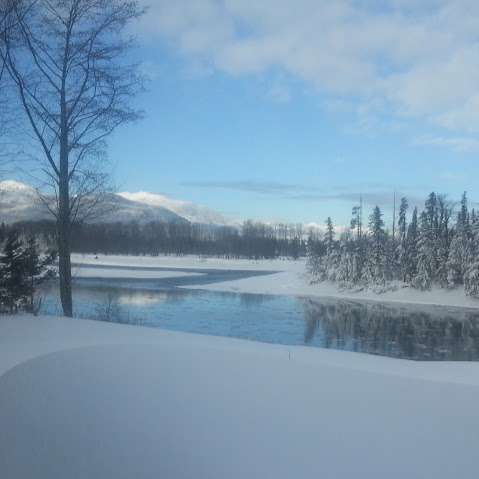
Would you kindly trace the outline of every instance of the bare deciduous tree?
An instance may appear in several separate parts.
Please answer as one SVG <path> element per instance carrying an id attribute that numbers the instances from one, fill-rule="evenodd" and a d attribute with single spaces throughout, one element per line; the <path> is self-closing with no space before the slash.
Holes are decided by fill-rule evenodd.
<path id="1" fill-rule="evenodd" d="M 7 106 L 8 106 L 6 93 L 6 85 L 5 81 L 6 73 L 6 60 L 0 57 L 0 140 L 2 140 L 5 134 L 8 125 L 8 121 L 6 116 Z M 0 46 L 2 41 L 5 36 L 8 28 L 8 22 L 12 8 L 13 3 L 9 0 L 0 0 Z M 0 145 L 0 164 L 3 164 L 6 158 L 6 154 L 2 145 Z"/>
<path id="2" fill-rule="evenodd" d="M 71 224 L 80 211 L 93 211 L 98 195 L 93 194 L 101 190 L 105 177 L 97 168 L 105 151 L 105 139 L 119 126 L 139 118 L 139 112 L 129 106 L 132 98 L 141 89 L 141 79 L 135 64 L 127 60 L 134 42 L 126 33 L 126 27 L 143 13 L 137 1 L 119 0 L 36 0 L 32 2 L 14 2 L 11 15 L 17 26 L 15 30 L 16 44 L 12 49 L 11 35 L 4 32 L 0 58 L 16 88 L 24 111 L 43 153 L 43 172 L 47 180 L 54 185 L 57 200 L 52 211 L 56 217 L 59 261 L 60 293 L 63 310 L 66 316 L 72 316 L 70 245 Z"/>

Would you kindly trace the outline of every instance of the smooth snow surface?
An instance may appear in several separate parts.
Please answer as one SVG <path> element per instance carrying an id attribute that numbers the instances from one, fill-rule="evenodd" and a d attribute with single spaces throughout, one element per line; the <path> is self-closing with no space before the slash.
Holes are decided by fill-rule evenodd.
<path id="1" fill-rule="evenodd" d="M 462 289 L 450 290 L 436 288 L 429 291 L 421 291 L 411 288 L 405 288 L 380 294 L 370 291 L 355 292 L 348 290 L 341 291 L 336 284 L 330 283 L 310 284 L 306 271 L 306 260 L 295 261 L 282 259 L 256 261 L 239 259 L 235 260 L 189 256 L 176 257 L 172 256 L 146 257 L 103 255 L 98 256 L 74 254 L 72 259 L 76 263 L 93 264 L 106 266 L 135 266 L 144 268 L 153 267 L 180 268 L 267 271 L 277 271 L 274 275 L 252 277 L 244 279 L 198 286 L 187 286 L 187 288 L 240 293 L 283 295 L 321 297 L 333 297 L 347 299 L 387 302 L 409 303 L 478 308 L 479 300 L 465 295 Z M 130 277 L 134 277 L 142 272 L 129 271 Z"/>
<path id="2" fill-rule="evenodd" d="M 0 396 L 0 478 L 36 478 L 41 479 L 70 478 L 193 478 L 197 479 L 252 478 L 353 478 L 470 479 L 477 477 L 476 457 L 479 440 L 479 363 L 417 363 L 340 352 L 259 344 L 236 340 L 191 335 L 79 320 L 1 317 L 0 326 Z"/>
<path id="3" fill-rule="evenodd" d="M 106 267 L 96 268 L 81 267 L 77 266 L 72 268 L 72 274 L 74 278 L 122 278 L 127 279 L 132 277 L 131 270 L 119 268 L 110 268 Z M 201 273 L 195 273 L 175 271 L 161 271 L 144 269 L 146 270 L 137 270 L 133 273 L 135 278 L 140 279 L 160 279 L 186 277 L 201 276 Z"/>
<path id="4" fill-rule="evenodd" d="M 273 271 L 283 271 L 292 267 L 299 272 L 304 270 L 304 262 L 300 261 L 296 262 L 282 259 L 270 260 L 225 259 L 212 257 L 205 257 L 189 255 L 181 256 L 137 256 L 115 255 L 95 255 L 74 253 L 72 256 L 72 262 L 78 264 L 102 266 L 127 267 L 156 268 L 160 267 L 173 269 L 178 268 L 232 270 Z"/>

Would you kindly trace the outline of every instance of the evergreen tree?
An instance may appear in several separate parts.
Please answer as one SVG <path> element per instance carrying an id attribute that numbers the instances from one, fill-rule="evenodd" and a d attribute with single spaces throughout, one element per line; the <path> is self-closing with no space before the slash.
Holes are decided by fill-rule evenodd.
<path id="1" fill-rule="evenodd" d="M 397 277 L 398 264 L 397 259 L 397 242 L 391 234 L 386 230 L 384 240 L 384 279 L 387 281 L 391 281 Z"/>
<path id="2" fill-rule="evenodd" d="M 330 216 L 326 221 L 326 234 L 325 238 L 326 254 L 326 258 L 324 275 L 324 279 L 331 281 L 336 281 L 337 270 L 339 262 L 339 255 L 336 250 L 335 237 L 335 232 L 334 225 Z"/>
<path id="3" fill-rule="evenodd" d="M 397 263 L 399 276 L 402 281 L 406 281 L 407 275 L 408 256 L 407 241 L 407 219 L 408 201 L 404 196 L 401 200 L 399 212 L 398 223 L 398 234 L 399 234 L 397 251 L 396 255 L 396 259 Z"/>
<path id="4" fill-rule="evenodd" d="M 431 272 L 431 276 L 435 278 L 438 267 L 438 249 L 439 227 L 439 217 L 438 200 L 437 195 L 432 191 L 425 203 L 425 222 L 421 226 L 425 232 L 427 228 L 427 246 L 423 245 L 427 252 L 430 263 L 429 267 Z"/>
<path id="5" fill-rule="evenodd" d="M 474 209 L 471 214 L 471 219 L 470 223 L 471 231 L 471 246 L 469 251 L 470 257 L 470 262 L 465 275 L 464 282 L 465 293 L 470 296 L 479 297 L 479 220 L 476 216 Z"/>
<path id="6" fill-rule="evenodd" d="M 352 210 L 352 217 L 351 221 L 350 226 L 353 231 L 356 231 L 356 239 L 360 239 L 362 235 L 362 208 L 361 203 L 360 205 L 354 206 Z"/>
<path id="7" fill-rule="evenodd" d="M 314 238 L 314 234 L 312 230 L 310 230 L 307 242 L 307 269 L 310 275 L 316 280 L 323 280 L 323 264 L 324 260 L 325 252 L 323 241 L 320 241 L 316 238 Z"/>
<path id="8" fill-rule="evenodd" d="M 333 223 L 331 217 L 328 217 L 326 221 L 326 235 L 325 239 L 327 251 L 328 253 L 333 250 L 334 246 L 334 242 L 335 232 Z"/>
<path id="9" fill-rule="evenodd" d="M 417 207 L 415 207 L 412 214 L 411 221 L 408 227 L 407 233 L 406 244 L 406 252 L 407 250 L 406 262 L 404 266 L 405 274 L 404 278 L 406 282 L 412 282 L 415 277 L 417 273 L 418 247 L 418 239 L 419 235 L 418 222 L 418 212 Z"/>
<path id="10" fill-rule="evenodd" d="M 384 222 L 382 218 L 382 213 L 379 207 L 376 205 L 369 219 L 369 250 L 367 272 L 367 280 L 376 283 L 383 283 L 385 279 L 385 267 L 386 235 L 384 229 Z"/>
<path id="11" fill-rule="evenodd" d="M 457 216 L 456 226 L 453 234 L 453 238 L 451 243 L 447 265 L 447 285 L 452 288 L 458 285 L 464 284 L 465 275 L 470 265 L 471 255 L 471 242 L 472 238 L 467 203 L 467 196 L 464 192 L 461 202 L 461 206 Z"/>
<path id="12" fill-rule="evenodd" d="M 351 264 L 351 255 L 348 249 L 349 238 L 346 233 L 345 235 L 342 235 L 340 242 L 339 255 L 339 259 L 338 266 L 336 274 L 336 281 L 343 284 L 348 284 L 352 280 L 351 275 L 352 271 Z"/>
<path id="13" fill-rule="evenodd" d="M 25 263 L 25 270 L 26 282 L 28 286 L 28 304 L 26 305 L 29 312 L 34 312 L 37 308 L 35 304 L 35 293 L 38 286 L 55 275 L 54 271 L 50 267 L 56 259 L 56 252 L 51 252 L 45 255 L 41 255 L 36 238 L 32 235 L 30 235 L 27 240 L 24 253 Z"/>
<path id="14" fill-rule="evenodd" d="M 386 231 L 380 208 L 376 206 L 369 218 L 369 233 L 362 238 L 358 232 L 358 222 L 360 218 L 357 207 L 353 208 L 353 215 L 350 232 L 342 235 L 339 242 L 334 240 L 334 225 L 329 217 L 327 221 L 325 238 L 322 244 L 324 253 L 321 262 L 322 278 L 350 286 L 360 284 L 383 284 L 388 281 L 398 279 L 420 289 L 429 289 L 433 284 L 452 287 L 463 284 L 466 294 L 479 297 L 479 218 L 475 210 L 469 212 L 466 192 L 462 197 L 454 229 L 450 225 L 453 209 L 444 196 L 431 192 L 426 200 L 424 209 L 419 216 L 418 209 L 414 208 L 409 225 L 407 220 L 408 202 L 406 198 L 401 198 L 395 239 Z"/>
<path id="15" fill-rule="evenodd" d="M 438 196 L 439 224 L 439 228 L 437 242 L 437 260 L 436 281 L 443 287 L 447 287 L 447 265 L 449 257 L 451 237 L 449 224 L 452 212 L 450 206 L 448 205 L 444 196 Z"/>
<path id="16" fill-rule="evenodd" d="M 0 259 L 1 297 L 2 306 L 12 313 L 16 311 L 27 304 L 30 290 L 26 277 L 26 259 L 25 250 L 17 232 L 12 230 L 7 237 L 3 251 L 3 255 Z"/>
<path id="17" fill-rule="evenodd" d="M 420 214 L 420 225 L 417 246 L 417 271 L 413 279 L 413 285 L 422 290 L 430 289 L 433 278 L 433 242 L 431 224 L 430 218 L 426 210 Z"/>

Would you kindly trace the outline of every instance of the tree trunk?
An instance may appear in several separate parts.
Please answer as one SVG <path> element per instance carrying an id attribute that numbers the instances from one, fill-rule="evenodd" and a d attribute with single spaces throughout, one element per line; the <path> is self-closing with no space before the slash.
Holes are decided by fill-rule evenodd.
<path id="1" fill-rule="evenodd" d="M 69 179 L 68 128 L 67 130 L 66 107 L 64 92 L 62 90 L 61 113 L 60 156 L 59 173 L 59 200 L 58 209 L 57 232 L 59 263 L 60 297 L 64 315 L 67 317 L 72 317 L 73 313 L 71 275 L 71 229 L 70 206 Z"/>
<path id="2" fill-rule="evenodd" d="M 71 270 L 71 245 L 69 204 L 68 177 L 65 182 L 61 177 L 59 189 L 59 210 L 57 226 L 58 251 L 59 259 L 60 297 L 64 315 L 68 317 L 72 317 L 73 310 L 72 303 Z"/>

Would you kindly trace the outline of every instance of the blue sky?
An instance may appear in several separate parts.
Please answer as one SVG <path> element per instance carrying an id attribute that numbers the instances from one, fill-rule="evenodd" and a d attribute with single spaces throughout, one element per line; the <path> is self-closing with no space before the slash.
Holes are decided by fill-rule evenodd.
<path id="1" fill-rule="evenodd" d="M 110 142 L 110 155 L 116 166 L 116 181 L 120 190 L 157 192 L 207 205 L 232 217 L 322 223 L 329 214 L 339 223 L 347 224 L 356 198 L 362 193 L 368 207 L 378 202 L 388 213 L 395 190 L 418 202 L 432 189 L 456 199 L 466 189 L 474 200 L 479 167 L 479 19 L 479 6 L 467 0 L 450 1 L 424 0 L 418 8 L 412 0 L 381 2 L 287 0 L 252 2 L 236 0 L 160 1 L 153 2 L 148 14 L 136 28 L 140 45 L 137 54 L 150 78 L 147 92 L 139 98 L 145 119 L 116 133 Z"/>

